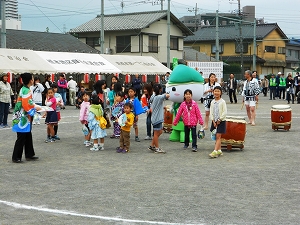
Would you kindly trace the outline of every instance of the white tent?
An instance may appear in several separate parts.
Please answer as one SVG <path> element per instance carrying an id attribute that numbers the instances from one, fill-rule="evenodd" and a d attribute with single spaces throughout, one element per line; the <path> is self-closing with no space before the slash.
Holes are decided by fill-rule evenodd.
<path id="1" fill-rule="evenodd" d="M 11 49 L 0 48 L 0 72 L 3 73 L 11 72 L 12 73 L 22 73 L 26 72 L 33 73 L 51 73 L 55 72 L 55 70 L 50 64 L 46 62 L 38 56 L 35 52 L 31 50 Z"/>
<path id="2" fill-rule="evenodd" d="M 38 55 L 53 67 L 55 68 L 56 72 L 75 73 L 120 73 L 120 70 L 98 54 L 83 53 L 61 52 L 53 52 L 39 51 L 35 51 Z"/>
<path id="3" fill-rule="evenodd" d="M 123 74 L 147 74 L 151 75 L 160 74 L 165 74 L 166 72 L 170 72 L 172 71 L 157 60 L 150 56 L 140 56 L 118 55 L 107 55 L 101 54 L 101 56 L 107 60 L 122 71 Z"/>

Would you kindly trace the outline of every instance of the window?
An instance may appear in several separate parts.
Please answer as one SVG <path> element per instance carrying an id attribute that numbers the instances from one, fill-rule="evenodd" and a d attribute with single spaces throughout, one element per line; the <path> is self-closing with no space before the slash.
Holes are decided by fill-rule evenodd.
<path id="1" fill-rule="evenodd" d="M 240 43 L 235 43 L 235 53 L 241 53 L 241 47 Z M 248 47 L 249 49 L 248 43 L 243 43 L 243 53 L 248 53 Z"/>
<path id="2" fill-rule="evenodd" d="M 117 36 L 116 39 L 116 53 L 129 52 L 131 52 L 131 36 Z"/>
<path id="3" fill-rule="evenodd" d="M 216 46 L 214 43 L 211 47 L 211 53 L 214 54 L 216 53 Z M 222 54 L 224 50 L 224 45 L 223 44 L 219 44 L 219 53 L 221 53 Z"/>
<path id="4" fill-rule="evenodd" d="M 278 54 L 285 54 L 286 52 L 286 48 L 284 47 L 278 47 Z"/>
<path id="5" fill-rule="evenodd" d="M 149 44 L 148 48 L 149 52 L 153 52 L 157 53 L 158 51 L 158 36 L 154 35 L 149 35 Z"/>
<path id="6" fill-rule="evenodd" d="M 265 52 L 271 52 L 275 53 L 276 51 L 276 47 L 274 46 L 265 46 Z"/>
<path id="7" fill-rule="evenodd" d="M 86 44 L 94 48 L 97 46 L 100 46 L 100 39 L 96 37 L 90 37 L 86 38 Z"/>
<path id="8" fill-rule="evenodd" d="M 287 56 L 292 56 L 292 51 L 293 50 L 289 49 L 288 50 Z"/>
<path id="9" fill-rule="evenodd" d="M 178 38 L 176 37 L 170 37 L 170 50 L 178 50 Z"/>
<path id="10" fill-rule="evenodd" d="M 300 59 L 300 54 L 299 53 L 300 51 L 295 51 L 295 57 L 296 59 Z"/>

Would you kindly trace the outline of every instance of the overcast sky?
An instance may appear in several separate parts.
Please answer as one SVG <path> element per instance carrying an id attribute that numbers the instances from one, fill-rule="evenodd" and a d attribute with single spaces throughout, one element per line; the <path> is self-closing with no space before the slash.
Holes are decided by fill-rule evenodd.
<path id="1" fill-rule="evenodd" d="M 45 31 L 48 26 L 50 32 L 60 33 L 76 27 L 96 17 L 101 11 L 101 0 L 24 0 L 19 0 L 19 13 L 22 17 L 22 30 Z M 265 22 L 272 23 L 277 22 L 280 27 L 289 38 L 300 38 L 300 0 L 240 0 L 241 7 L 249 5 L 256 7 L 256 18 L 264 18 Z M 188 0 L 184 1 L 180 0 L 171 0 L 171 12 L 179 18 L 183 16 L 195 14 L 196 2 L 199 13 L 211 13 L 217 10 L 222 13 L 228 13 L 238 9 L 238 0 Z M 161 10 L 160 2 L 157 6 L 151 2 L 157 3 L 159 1 L 149 0 L 123 0 L 123 11 L 121 5 L 122 0 L 104 0 L 105 10 L 105 14 L 112 14 Z M 164 0 L 164 9 L 167 9 L 167 0 Z"/>

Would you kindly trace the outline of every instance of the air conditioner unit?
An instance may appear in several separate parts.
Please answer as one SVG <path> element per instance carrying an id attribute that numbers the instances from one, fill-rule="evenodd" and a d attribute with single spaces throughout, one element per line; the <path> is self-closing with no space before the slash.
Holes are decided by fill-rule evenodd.
<path id="1" fill-rule="evenodd" d="M 105 54 L 112 54 L 112 49 L 110 48 L 106 48 Z"/>

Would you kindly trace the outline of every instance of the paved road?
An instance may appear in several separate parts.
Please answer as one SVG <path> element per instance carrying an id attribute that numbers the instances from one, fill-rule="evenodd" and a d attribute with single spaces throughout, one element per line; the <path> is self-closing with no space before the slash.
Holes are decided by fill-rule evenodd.
<path id="1" fill-rule="evenodd" d="M 205 139 L 198 141 L 199 150 L 196 154 L 190 150 L 183 150 L 181 144 L 168 141 L 168 134 L 164 133 L 160 140 L 162 148 L 166 150 L 168 154 L 154 154 L 147 150 L 150 141 L 143 140 L 139 143 L 132 141 L 131 153 L 125 154 L 117 154 L 114 149 L 118 146 L 118 140 L 105 139 L 105 151 L 91 152 L 83 144 L 83 137 L 78 120 L 79 111 L 69 107 L 62 112 L 62 120 L 59 126 L 59 134 L 62 140 L 55 143 L 44 143 L 46 132 L 45 125 L 35 125 L 33 129 L 34 143 L 36 155 L 40 157 L 40 161 L 17 164 L 11 163 L 11 155 L 16 135 L 8 129 L 0 129 L 0 170 L 0 224 L 147 224 L 299 224 L 300 200 L 299 132 L 300 108 L 298 104 L 291 105 L 293 116 L 291 131 L 275 131 L 271 130 L 270 111 L 272 105 L 287 103 L 282 100 L 269 101 L 267 97 L 260 97 L 256 126 L 248 126 L 244 150 L 224 151 L 224 156 L 216 159 L 209 159 L 208 155 L 213 149 L 214 143 L 210 139 L 208 131 Z M 241 104 L 228 104 L 228 115 L 245 116 L 245 109 L 241 110 Z M 145 135 L 145 117 L 141 115 L 139 123 L 141 140 Z M 107 129 L 108 135 L 112 134 L 112 129 Z M 199 105 L 203 113 L 204 107 Z M 223 97 L 228 101 L 228 95 Z"/>

